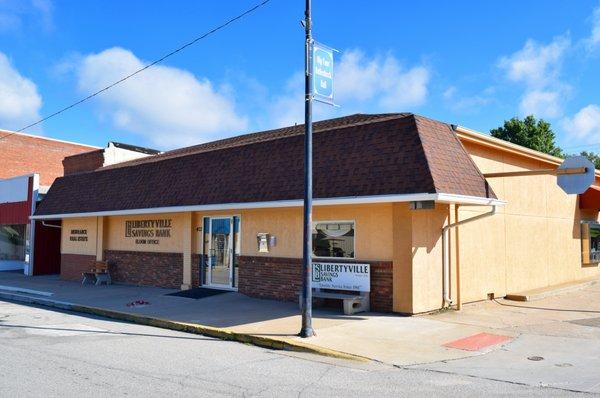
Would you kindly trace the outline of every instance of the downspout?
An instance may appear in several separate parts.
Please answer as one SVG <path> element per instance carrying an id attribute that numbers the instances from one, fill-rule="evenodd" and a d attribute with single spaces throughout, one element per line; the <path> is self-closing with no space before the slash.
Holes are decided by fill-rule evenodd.
<path id="1" fill-rule="evenodd" d="M 491 211 L 460 221 L 449 224 L 443 227 L 442 232 L 443 260 L 443 298 L 444 304 L 451 306 L 453 302 L 450 296 L 450 278 L 449 255 L 450 250 L 449 245 L 448 231 L 452 228 L 486 218 L 490 217 L 496 214 L 496 205 L 493 205 Z"/>
<path id="2" fill-rule="evenodd" d="M 41 223 L 44 227 L 48 227 L 61 229 L 63 227 L 59 225 L 48 224 L 44 221 L 42 219 Z"/>

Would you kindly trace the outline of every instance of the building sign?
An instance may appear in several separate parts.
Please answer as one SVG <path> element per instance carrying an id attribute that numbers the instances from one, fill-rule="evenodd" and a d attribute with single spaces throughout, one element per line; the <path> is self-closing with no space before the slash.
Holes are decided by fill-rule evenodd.
<path id="1" fill-rule="evenodd" d="M 338 263 L 330 263 L 312 262 L 312 288 L 344 290 L 370 292 L 370 264 Z"/>
<path id="2" fill-rule="evenodd" d="M 87 242 L 88 240 L 88 233 L 86 229 L 71 229 L 70 232 L 69 240 L 72 242 Z"/>
<path id="3" fill-rule="evenodd" d="M 333 50 L 332 49 L 315 42 L 313 45 L 313 63 L 312 67 L 313 71 L 313 94 L 315 100 L 333 105 L 334 104 L 333 79 Z"/>
<path id="4" fill-rule="evenodd" d="M 172 223 L 172 219 L 158 219 L 154 220 L 135 220 L 125 221 L 125 238 L 135 238 L 135 243 L 142 245 L 146 244 L 157 245 L 161 242 L 159 238 L 171 238 Z"/>

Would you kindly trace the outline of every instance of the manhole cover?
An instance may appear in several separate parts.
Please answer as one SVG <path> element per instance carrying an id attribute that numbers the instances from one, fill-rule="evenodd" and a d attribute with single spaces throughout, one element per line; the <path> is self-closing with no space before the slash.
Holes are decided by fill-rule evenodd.
<path id="1" fill-rule="evenodd" d="M 540 361 L 544 360 L 544 358 L 540 356 L 531 356 L 527 358 L 528 360 L 533 361 Z"/>

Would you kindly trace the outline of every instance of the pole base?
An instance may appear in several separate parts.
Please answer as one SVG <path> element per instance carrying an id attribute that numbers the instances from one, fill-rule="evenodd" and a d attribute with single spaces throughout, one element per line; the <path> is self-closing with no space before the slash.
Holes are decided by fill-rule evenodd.
<path id="1" fill-rule="evenodd" d="M 312 337 L 316 335 L 313 329 L 311 328 L 302 328 L 299 334 L 300 337 L 305 338 Z"/>

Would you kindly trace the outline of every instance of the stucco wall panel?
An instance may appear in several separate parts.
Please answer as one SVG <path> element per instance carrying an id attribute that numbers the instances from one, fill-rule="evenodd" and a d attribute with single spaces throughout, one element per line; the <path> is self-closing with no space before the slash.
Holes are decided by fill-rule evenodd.
<path id="1" fill-rule="evenodd" d="M 500 297 L 506 295 L 506 260 L 505 256 L 506 250 L 505 221 L 504 216 L 497 215 L 460 226 L 459 225 L 460 255 L 461 299 L 465 302 L 480 300 L 487 297 L 488 292 Z M 462 207 L 459 212 L 460 221 L 491 211 L 488 207 L 483 211 L 476 211 L 470 207 Z M 453 263 L 454 271 L 457 265 Z M 451 251 L 455 251 L 454 245 Z"/>
<path id="2" fill-rule="evenodd" d="M 66 254 L 96 255 L 97 241 L 97 217 L 90 217 L 88 218 L 69 218 L 63 220 L 61 234 L 61 253 Z M 73 234 L 74 231 L 82 231 L 86 230 L 86 235 L 78 233 Z M 72 240 L 72 238 L 78 239 L 80 237 L 86 237 L 86 240 Z"/>
<path id="3" fill-rule="evenodd" d="M 302 208 L 277 208 L 275 209 L 262 209 L 238 210 L 196 213 L 193 219 L 193 228 L 194 232 L 193 243 L 194 253 L 201 253 L 201 233 L 196 230 L 202 227 L 202 218 L 206 216 L 237 215 L 241 217 L 241 254 L 247 256 L 256 256 L 298 258 L 302 256 Z M 376 205 L 337 206 L 318 206 L 314 208 L 313 221 L 344 220 L 355 220 L 355 254 L 358 259 L 374 259 L 391 261 L 393 257 L 392 216 L 392 204 L 378 204 Z M 258 233 L 267 233 L 277 236 L 277 245 L 271 248 L 269 253 L 258 253 L 256 237 Z"/>
<path id="4" fill-rule="evenodd" d="M 395 312 L 412 313 L 413 307 L 413 277 L 412 272 L 413 266 L 412 257 L 413 253 L 412 246 L 412 214 L 407 203 L 395 203 L 393 206 L 393 309 Z"/>
<path id="5" fill-rule="evenodd" d="M 105 229 L 107 232 L 106 236 L 105 249 L 109 250 L 120 251 L 156 252 L 165 253 L 182 253 L 184 246 L 184 233 L 185 213 L 172 213 L 170 214 L 153 214 L 145 215 L 106 217 L 106 222 Z M 135 221 L 137 220 L 171 220 L 170 237 L 160 237 L 150 238 L 150 240 L 157 240 L 158 244 L 150 244 L 136 243 L 137 240 L 144 240 L 145 238 L 125 237 L 126 227 L 126 221 Z"/>
<path id="6" fill-rule="evenodd" d="M 579 213 L 576 195 L 567 195 L 558 186 L 554 175 L 494 178 L 488 180 L 500 199 L 508 201 L 508 205 L 499 211 L 493 220 L 483 220 L 471 225 L 460 227 L 462 292 L 464 301 L 485 300 L 486 286 L 498 295 L 504 283 L 506 294 L 573 281 L 600 274 L 598 267 L 583 267 L 581 261 L 580 221 L 598 219 L 598 213 Z M 557 167 L 545 163 L 480 145 L 464 142 L 465 147 L 483 173 L 543 169 Z M 489 267 L 491 262 L 499 264 L 504 256 L 506 271 L 504 276 L 499 267 L 497 272 L 481 273 L 482 263 Z M 467 211 L 480 210 L 473 207 L 461 211 L 461 219 L 468 217 Z M 494 237 L 493 242 L 488 241 L 486 233 Z M 485 260 L 483 251 L 488 253 L 489 259 Z"/>
<path id="7" fill-rule="evenodd" d="M 443 278 L 442 255 L 442 229 L 448 220 L 448 206 L 437 204 L 435 210 L 428 210 L 412 211 L 412 248 L 413 254 L 412 258 L 413 286 L 413 312 L 417 313 L 442 308 L 442 288 Z"/>

